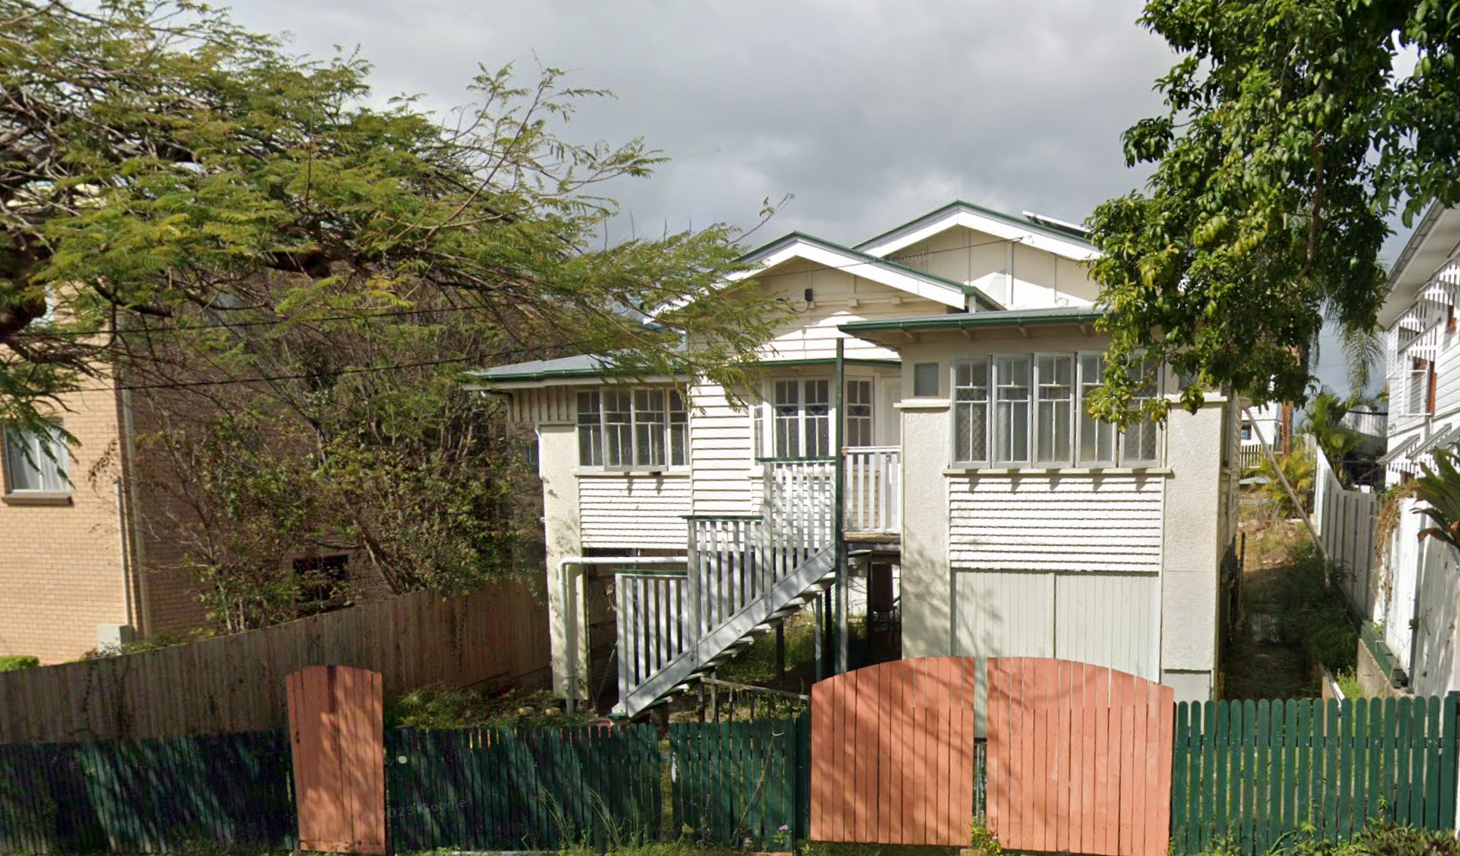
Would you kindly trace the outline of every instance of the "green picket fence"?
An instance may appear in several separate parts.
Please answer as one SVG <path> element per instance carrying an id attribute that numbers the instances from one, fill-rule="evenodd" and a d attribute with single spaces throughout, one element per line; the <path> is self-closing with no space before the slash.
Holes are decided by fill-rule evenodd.
<path id="1" fill-rule="evenodd" d="M 1177 706 L 1173 763 L 1172 828 L 1175 853 L 1201 853 L 1219 839 L 1229 840 L 1245 854 L 1261 854 L 1297 833 L 1334 841 L 1345 840 L 1375 819 L 1430 829 L 1455 829 L 1457 725 L 1460 694 L 1444 698 L 1247 701 L 1182 703 Z"/>
<path id="2" fill-rule="evenodd" d="M 792 842 L 804 840 L 809 830 L 810 714 L 804 712 L 796 719 L 700 724 L 672 724 L 669 729 L 673 816 L 680 831 L 696 839 L 739 848 L 748 844 L 758 850 L 792 850 Z"/>
<path id="3" fill-rule="evenodd" d="M 663 826 L 661 760 L 656 730 L 650 725 L 617 727 L 429 730 L 393 729 L 385 734 L 388 835 L 394 852 L 448 848 L 470 850 L 557 849 L 567 844 L 586 843 L 601 847 L 620 841 L 659 839 Z"/>
<path id="4" fill-rule="evenodd" d="M 292 850 L 297 830 L 289 740 L 286 732 L 256 732 L 163 739 L 55 744 L 0 744 L 0 853 L 157 852 L 176 850 L 195 840 Z"/>

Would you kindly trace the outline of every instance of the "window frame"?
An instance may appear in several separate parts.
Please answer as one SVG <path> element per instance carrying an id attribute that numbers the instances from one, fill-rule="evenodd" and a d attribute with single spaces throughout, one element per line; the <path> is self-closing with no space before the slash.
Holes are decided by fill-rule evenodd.
<path id="1" fill-rule="evenodd" d="M 1110 457 L 1106 458 L 1097 456 L 1087 459 L 1082 453 L 1087 412 L 1085 408 L 1085 391 L 1087 386 L 1098 386 L 1105 367 L 1105 351 L 1082 350 L 1076 352 L 1076 385 L 1077 389 L 1076 406 L 1075 445 L 1074 452 L 1077 465 L 1084 468 L 1116 467 L 1118 459 L 1121 433 L 1117 424 L 1089 418 L 1098 435 L 1102 425 L 1110 434 Z M 1084 373 L 1086 359 L 1093 357 L 1099 362 L 1094 383 L 1087 383 Z"/>
<path id="2" fill-rule="evenodd" d="M 640 472 L 649 473 L 680 471 L 689 469 L 689 410 L 683 394 L 675 387 L 651 386 L 607 386 L 577 391 L 574 421 L 578 452 L 577 470 L 630 473 Z M 641 396 L 651 402 L 656 394 L 662 397 L 663 409 L 640 408 Z M 605 399 L 608 394 L 626 399 L 627 407 L 609 408 Z M 597 419 L 585 419 L 584 398 L 594 401 Z M 611 463 L 610 440 L 614 434 L 619 436 L 617 461 Z M 652 436 L 641 437 L 641 429 L 657 432 L 661 440 L 656 450 Z M 617 414 L 628 413 L 628 422 L 610 421 L 607 416 L 611 412 Z M 640 411 L 656 413 L 660 418 L 639 420 Z M 640 440 L 645 439 L 649 454 L 641 457 Z M 653 451 L 663 453 L 662 463 L 653 463 Z M 593 460 L 584 462 L 584 451 L 593 448 Z M 591 444 L 584 444 L 585 430 L 596 438 Z M 676 463 L 676 449 L 683 455 Z"/>
<path id="3" fill-rule="evenodd" d="M 949 381 L 950 467 L 967 470 L 1057 469 L 1149 469 L 1162 467 L 1165 450 L 1165 425 L 1154 422 L 1154 458 L 1136 457 L 1127 448 L 1132 429 L 1122 430 L 1118 425 L 1089 418 L 1085 409 L 1089 389 L 1099 385 L 1104 371 L 1104 352 L 1095 350 L 1065 351 L 1000 352 L 956 355 L 950 360 Z M 1050 360 L 1067 360 L 1071 369 L 1069 399 L 1070 416 L 1068 457 L 1043 459 L 1040 454 L 1040 390 L 1049 367 L 1040 368 Z M 1026 460 L 1001 459 L 997 441 L 1000 383 L 1006 384 L 1008 366 L 1019 361 L 1028 361 L 1028 399 L 1008 403 L 1028 407 L 1024 436 L 1027 454 Z M 985 419 L 982 449 L 970 449 L 970 454 L 983 456 L 966 459 L 960 456 L 960 436 L 971 424 L 963 414 L 982 409 Z M 1095 449 L 1108 444 L 1109 456 L 1086 457 L 1082 451 L 1089 429 L 1087 421 L 1106 439 L 1103 445 L 1097 438 Z M 1140 401 L 1161 399 L 1165 394 L 1167 367 L 1157 364 L 1153 389 L 1139 397 Z M 982 385 L 960 386 L 959 370 L 972 364 L 973 379 L 982 374 Z M 960 390 L 983 389 L 983 398 L 961 401 Z M 1144 362 L 1144 354 L 1136 354 L 1136 360 Z M 1086 364 L 1095 359 L 1093 369 Z"/>
<path id="4" fill-rule="evenodd" d="M 4 492 L 6 496 L 47 496 L 72 495 L 74 488 L 70 475 L 70 448 L 64 437 L 62 424 L 58 419 L 47 423 L 50 427 L 45 440 L 41 440 L 41 432 L 11 423 L 0 426 L 0 448 L 4 469 Z M 35 473 L 39 487 L 16 487 L 16 470 L 22 466 Z M 17 437 L 25 438 L 30 448 L 17 455 L 12 450 L 12 440 Z M 48 473 L 54 473 L 58 481 L 53 484 L 46 484 Z M 54 448 L 53 454 L 47 454 L 42 443 Z"/>
<path id="5" fill-rule="evenodd" d="M 990 398 L 992 413 L 989 455 L 994 468 L 1027 468 L 1032 467 L 1035 381 L 1033 353 L 994 353 L 992 363 L 992 381 L 990 387 Z M 1009 430 L 1008 435 L 1011 445 L 1009 457 L 1004 458 L 998 441 L 1002 399 L 999 394 L 1003 388 L 1018 389 L 1022 384 L 1005 383 L 1006 364 L 1010 364 L 1023 361 L 1027 366 L 1027 382 L 1021 386 L 1027 391 L 1022 401 L 1024 412 L 1023 431 Z M 1022 458 L 1013 456 L 1013 447 L 1022 433 L 1025 453 Z M 1012 398 L 1008 401 L 1011 424 L 1017 406 L 1021 400 Z"/>
<path id="6" fill-rule="evenodd" d="M 990 463 L 990 429 L 992 424 L 993 354 L 956 356 L 950 362 L 950 406 L 953 440 L 950 457 L 954 466 L 965 468 L 987 468 Z M 966 460 L 958 458 L 958 442 L 961 431 L 960 424 L 960 413 L 982 410 L 984 418 L 981 457 Z M 959 389 L 978 389 L 977 384 L 962 388 L 957 381 L 960 365 L 981 364 L 983 400 L 960 401 Z M 976 372 L 970 372 L 970 379 L 976 378 Z M 969 447 L 973 452 L 973 444 L 970 440 Z"/>
<path id="7" fill-rule="evenodd" d="M 766 403 L 768 410 L 766 441 L 769 454 L 757 456 L 780 459 L 817 459 L 833 457 L 839 451 L 832 448 L 834 421 L 837 417 L 832 386 L 834 381 L 832 377 L 812 376 L 808 377 L 776 377 L 768 380 L 769 392 Z M 818 423 L 824 423 L 826 450 L 824 455 L 808 455 L 809 440 Z M 783 423 L 794 424 L 794 434 L 796 441 L 796 454 L 786 454 L 780 443 Z M 795 403 L 780 404 L 779 392 L 781 384 L 790 384 L 797 390 Z M 825 399 L 812 402 L 806 393 L 812 384 L 823 384 L 825 388 Z M 787 418 L 780 413 L 781 407 L 795 406 L 795 417 Z M 807 411 L 812 407 L 825 407 L 825 413 L 815 415 Z"/>
<path id="8" fill-rule="evenodd" d="M 1074 352 L 1034 352 L 1032 366 L 1031 408 L 1029 422 L 1031 437 L 1029 452 L 1033 467 L 1039 468 L 1072 468 L 1077 458 L 1076 437 L 1077 408 L 1080 399 L 1077 357 Z M 1064 399 L 1050 399 L 1049 403 L 1056 404 L 1067 401 L 1069 409 L 1069 425 L 1065 433 L 1065 439 L 1068 445 L 1068 454 L 1062 458 L 1053 457 L 1046 459 L 1040 456 L 1041 435 L 1040 430 L 1042 420 L 1040 412 L 1046 400 L 1041 397 L 1041 389 L 1047 385 L 1040 364 L 1046 360 L 1065 360 L 1069 365 L 1068 397 Z"/>
<path id="9" fill-rule="evenodd" d="M 846 379 L 843 394 L 844 412 L 843 419 L 842 446 L 850 448 L 864 448 L 877 446 L 876 429 L 876 386 L 873 378 L 856 377 Z M 852 436 L 852 426 L 854 420 L 865 425 L 865 443 L 854 442 Z M 854 401 L 851 391 L 854 385 L 866 388 L 866 401 Z M 865 408 L 865 414 L 854 414 L 854 408 Z"/>

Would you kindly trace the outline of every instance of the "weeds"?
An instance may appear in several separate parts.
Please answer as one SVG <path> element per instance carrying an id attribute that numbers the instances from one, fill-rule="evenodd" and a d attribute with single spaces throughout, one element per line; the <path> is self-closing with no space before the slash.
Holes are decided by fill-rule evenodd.
<path id="1" fill-rule="evenodd" d="M 442 729 L 500 726 L 565 726 L 582 724 L 586 720 L 582 715 L 564 713 L 550 691 L 520 692 L 514 690 L 498 694 L 490 694 L 474 690 L 449 690 L 415 689 L 386 703 L 385 726 Z"/>

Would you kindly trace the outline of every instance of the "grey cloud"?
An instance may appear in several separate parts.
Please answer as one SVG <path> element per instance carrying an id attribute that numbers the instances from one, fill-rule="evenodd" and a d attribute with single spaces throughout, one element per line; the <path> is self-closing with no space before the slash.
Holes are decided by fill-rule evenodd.
<path id="1" fill-rule="evenodd" d="M 237 18 L 253 30 L 292 32 L 294 50 L 318 56 L 356 44 L 376 66 L 377 91 L 421 93 L 433 107 L 462 103 L 478 62 L 494 68 L 513 60 L 527 77 L 540 62 L 569 69 L 577 85 L 611 88 L 616 98 L 584 105 L 567 132 L 576 140 L 642 138 L 673 158 L 654 178 L 610 187 L 627 212 L 614 230 L 650 232 L 718 221 L 750 224 L 763 198 L 797 197 L 767 231 L 803 230 L 850 243 L 958 197 L 1008 210 L 1034 209 L 1067 219 L 1082 220 L 1096 203 L 1137 186 L 1144 174 L 1124 169 L 1117 136 L 1128 124 L 1160 107 L 1150 84 L 1172 61 L 1164 43 L 1134 25 L 1141 4 L 1132 0 L 927 0 L 923 2 L 650 2 L 429 2 L 239 0 Z"/>

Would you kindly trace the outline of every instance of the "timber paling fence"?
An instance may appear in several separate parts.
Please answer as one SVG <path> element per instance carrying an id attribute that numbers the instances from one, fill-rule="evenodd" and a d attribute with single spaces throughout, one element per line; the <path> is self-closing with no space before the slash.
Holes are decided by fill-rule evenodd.
<path id="1" fill-rule="evenodd" d="M 666 753 L 654 726 L 424 730 L 400 728 L 385 731 L 386 824 L 393 852 L 446 848 L 471 850 L 552 849 L 578 842 L 609 850 L 626 843 L 690 837 L 709 843 L 780 850 L 805 837 L 808 824 L 810 720 L 806 713 L 796 719 L 672 725 Z M 298 844 L 289 733 L 278 731 L 129 741 L 0 745 L 0 853 L 167 852 L 201 840 L 291 850 Z"/>
<path id="2" fill-rule="evenodd" d="M 438 730 L 390 729 L 384 734 L 387 826 L 392 850 L 557 848 L 567 842 L 611 850 L 627 842 L 681 839 L 764 850 L 786 850 L 809 837 L 810 715 L 793 719 L 670 726 L 667 742 L 653 726 Z M 1172 778 L 1172 850 L 1190 855 L 1229 841 L 1242 853 L 1257 856 L 1308 832 L 1327 840 L 1344 840 L 1375 818 L 1430 829 L 1455 829 L 1458 694 L 1443 698 L 1324 701 L 1216 702 L 1177 705 Z M 289 736 L 281 731 L 150 740 L 0 745 L 0 853 L 165 852 L 202 840 L 292 850 L 297 832 Z M 980 744 L 975 750 L 974 815 L 981 814 L 983 788 Z"/>
<path id="3" fill-rule="evenodd" d="M 1209 850 L 1215 842 L 1227 841 L 1244 854 L 1263 854 L 1293 837 L 1308 835 L 1330 841 L 1345 841 L 1374 820 L 1435 830 L 1455 830 L 1457 722 L 1460 694 L 1446 697 L 1330 700 L 1226 701 L 1178 705 L 1173 762 L 1172 844 L 1174 852 L 1192 854 Z"/>

